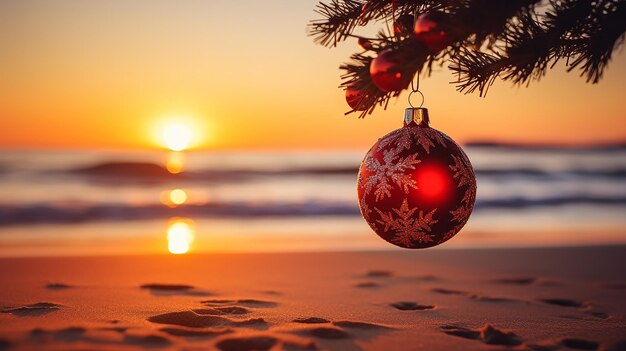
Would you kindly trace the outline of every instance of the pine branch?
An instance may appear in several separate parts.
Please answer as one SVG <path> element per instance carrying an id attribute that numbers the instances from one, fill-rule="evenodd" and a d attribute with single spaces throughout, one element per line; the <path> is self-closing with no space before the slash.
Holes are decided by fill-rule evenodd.
<path id="1" fill-rule="evenodd" d="M 437 10 L 444 15 L 441 29 L 450 40 L 447 48 L 433 50 L 424 46 L 410 29 L 402 31 L 380 31 L 376 38 L 369 39 L 367 49 L 361 53 L 352 55 L 351 61 L 339 67 L 344 71 L 342 88 L 353 87 L 362 92 L 364 97 L 357 107 L 361 117 L 372 113 L 376 106 L 386 107 L 390 99 L 399 95 L 402 91 L 383 92 L 374 85 L 369 74 L 369 65 L 377 54 L 385 50 L 393 50 L 404 57 L 401 73 L 405 77 L 420 74 L 429 75 L 433 68 L 449 62 L 449 69 L 457 75 L 457 90 L 466 94 L 475 92 L 484 97 L 497 78 L 519 85 L 539 80 L 561 60 L 565 59 L 568 72 L 578 68 L 589 83 L 597 83 L 602 77 L 614 52 L 623 44 L 626 27 L 626 0 L 620 0 L 346 0 L 328 0 L 317 5 L 316 12 L 323 18 L 309 23 L 309 33 L 320 45 L 333 46 L 351 37 L 359 38 L 358 27 L 376 22 L 387 26 L 398 18 L 406 29 L 406 17 Z"/>
<path id="2" fill-rule="evenodd" d="M 586 82 L 598 83 L 601 78 L 611 58 L 613 52 L 619 48 L 624 42 L 624 34 L 626 30 L 626 2 L 602 1 L 592 14 L 589 24 L 586 29 L 585 37 L 579 44 L 579 48 L 575 51 L 579 56 L 573 61 L 568 69 L 570 71 L 579 66 L 582 68 L 581 76 L 586 76 Z"/>
<path id="3" fill-rule="evenodd" d="M 457 61 L 448 67 L 457 74 L 458 78 L 457 83 L 457 91 L 466 93 L 466 94 L 478 91 L 481 97 L 486 96 L 488 89 L 499 75 L 508 68 L 509 64 L 506 62 L 507 58 L 496 54 L 491 54 L 478 51 L 473 51 L 463 48 L 463 53 L 457 56 Z"/>
<path id="4" fill-rule="evenodd" d="M 348 38 L 356 26 L 358 17 L 360 16 L 363 3 L 355 0 L 333 0 L 328 4 L 319 2 L 315 11 L 325 19 L 311 21 L 309 28 L 309 35 L 314 37 L 316 42 L 324 46 L 336 46 L 337 43 Z"/>

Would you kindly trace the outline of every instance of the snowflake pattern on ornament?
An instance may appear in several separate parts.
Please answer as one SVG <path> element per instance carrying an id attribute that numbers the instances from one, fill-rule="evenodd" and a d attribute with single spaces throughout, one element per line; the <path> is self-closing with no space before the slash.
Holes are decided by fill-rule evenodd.
<path id="1" fill-rule="evenodd" d="M 380 139 L 377 148 L 377 152 L 381 151 L 390 145 L 395 145 L 395 149 L 399 152 L 410 149 L 415 144 L 420 145 L 428 155 L 430 152 L 431 148 L 435 147 L 435 142 L 447 148 L 447 144 L 443 134 L 429 128 L 406 128 L 402 128 L 393 132 L 383 139 Z"/>
<path id="2" fill-rule="evenodd" d="M 384 152 L 383 157 L 383 163 L 374 157 L 368 156 L 365 162 L 366 170 L 372 173 L 365 181 L 364 187 L 367 194 L 374 188 L 375 201 L 379 201 L 385 197 L 391 197 L 391 190 L 394 183 L 404 190 L 405 194 L 409 192 L 411 188 L 417 189 L 417 185 L 415 180 L 411 176 L 406 174 L 406 170 L 413 170 L 421 161 L 417 159 L 417 155 L 411 155 L 405 158 L 398 160 L 398 153 L 397 149 L 392 149 Z"/>
<path id="3" fill-rule="evenodd" d="M 452 157 L 454 164 L 449 166 L 453 172 L 453 176 L 458 182 L 458 189 L 467 186 L 468 188 L 464 193 L 463 197 L 461 200 L 461 206 L 454 210 L 450 211 L 453 221 L 461 223 L 461 227 L 467 221 L 472 211 L 476 195 L 476 187 L 471 184 L 473 184 L 474 174 L 471 167 L 466 166 L 470 163 L 467 159 L 463 159 L 453 154 Z"/>
<path id="4" fill-rule="evenodd" d="M 472 184 L 473 175 L 470 170 L 466 165 L 466 163 L 461 160 L 461 158 L 453 154 L 452 157 L 454 164 L 449 166 L 452 171 L 454 172 L 453 176 L 458 182 L 458 187 L 460 188 L 464 186 Z"/>
<path id="5" fill-rule="evenodd" d="M 396 233 L 392 241 L 399 244 L 407 246 L 412 246 L 415 240 L 419 243 L 428 243 L 434 241 L 430 233 L 432 225 L 439 221 L 432 218 L 436 210 L 434 208 L 431 212 L 424 214 L 424 211 L 419 211 L 418 215 L 414 217 L 414 213 L 419 209 L 415 207 L 409 209 L 408 200 L 405 198 L 400 208 L 391 210 L 397 215 L 383 213 L 377 207 L 373 208 L 378 212 L 380 219 L 376 221 L 384 226 L 385 233 L 391 229 Z"/>

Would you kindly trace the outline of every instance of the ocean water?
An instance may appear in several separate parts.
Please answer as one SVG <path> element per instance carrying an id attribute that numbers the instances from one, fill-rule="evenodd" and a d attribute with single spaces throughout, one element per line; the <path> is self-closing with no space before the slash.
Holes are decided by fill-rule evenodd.
<path id="1" fill-rule="evenodd" d="M 184 153 L 148 152 L 5 151 L 0 154 L 0 255 L 120 254 L 125 253 L 256 251 L 294 251 L 395 249 L 375 235 L 360 217 L 356 201 L 356 171 L 365 151 L 349 152 L 195 152 Z M 477 173 L 478 193 L 475 211 L 464 230 L 441 247 L 540 246 L 626 243 L 626 148 L 548 148 L 493 145 L 470 145 L 465 148 Z"/>

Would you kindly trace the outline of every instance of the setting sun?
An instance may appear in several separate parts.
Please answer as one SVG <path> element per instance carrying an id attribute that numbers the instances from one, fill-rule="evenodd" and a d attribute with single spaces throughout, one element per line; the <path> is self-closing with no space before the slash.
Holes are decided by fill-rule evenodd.
<path id="1" fill-rule="evenodd" d="M 180 151 L 184 150 L 188 147 L 190 143 L 192 138 L 192 134 L 191 129 L 187 126 L 183 124 L 170 124 L 165 127 L 163 131 L 163 138 L 166 145 L 170 150 L 175 151 Z"/>

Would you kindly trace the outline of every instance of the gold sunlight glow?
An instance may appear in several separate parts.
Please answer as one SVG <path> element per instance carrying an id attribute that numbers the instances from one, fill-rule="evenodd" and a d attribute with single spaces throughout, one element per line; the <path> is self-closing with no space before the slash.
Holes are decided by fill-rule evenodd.
<path id="1" fill-rule="evenodd" d="M 186 254 L 190 249 L 190 245 L 194 239 L 193 221 L 186 219 L 173 219 L 168 226 L 167 233 L 168 247 L 168 251 L 173 254 Z"/>
<path id="2" fill-rule="evenodd" d="M 163 137 L 165 144 L 170 150 L 175 151 L 180 151 L 184 150 L 188 147 L 190 143 L 192 138 L 192 134 L 191 129 L 187 125 L 179 123 L 174 124 L 170 124 L 166 126 L 163 131 Z"/>

